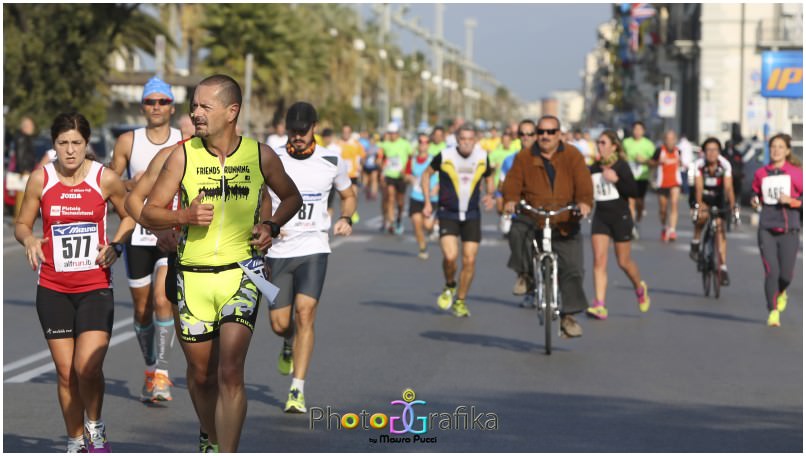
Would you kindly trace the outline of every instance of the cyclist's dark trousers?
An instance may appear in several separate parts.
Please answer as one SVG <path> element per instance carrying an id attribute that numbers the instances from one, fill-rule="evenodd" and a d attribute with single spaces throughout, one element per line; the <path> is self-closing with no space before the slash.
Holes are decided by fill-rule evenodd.
<path id="1" fill-rule="evenodd" d="M 535 225 L 534 221 L 521 217 L 513 216 L 510 230 L 507 236 L 510 248 L 510 255 L 507 266 L 519 275 L 531 273 L 530 272 L 532 242 Z"/>
<path id="2" fill-rule="evenodd" d="M 562 302 L 562 315 L 583 312 L 587 307 L 587 299 L 583 288 L 584 270 L 583 245 L 581 234 L 578 233 L 567 238 L 552 240 L 552 250 L 557 253 L 559 259 L 558 266 L 558 283 L 560 290 L 560 298 Z"/>
<path id="3" fill-rule="evenodd" d="M 799 231 L 791 231 L 784 233 L 776 233 L 763 228 L 758 230 L 758 241 L 765 274 L 765 294 L 768 310 L 777 309 L 777 299 L 780 293 L 786 290 L 793 278 L 794 271 L 797 255 L 799 251 Z"/>

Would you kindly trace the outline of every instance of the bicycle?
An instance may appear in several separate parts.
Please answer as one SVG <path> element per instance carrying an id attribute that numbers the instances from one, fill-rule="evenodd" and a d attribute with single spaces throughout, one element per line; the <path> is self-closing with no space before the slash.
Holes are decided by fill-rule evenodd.
<path id="1" fill-rule="evenodd" d="M 721 258 L 717 244 L 717 237 L 718 229 L 717 224 L 718 216 L 729 213 L 731 209 L 720 209 L 716 206 L 710 206 L 709 211 L 708 218 L 701 236 L 700 247 L 697 259 L 697 270 L 701 273 L 704 295 L 709 297 L 712 285 L 714 292 L 714 297 L 718 299 L 720 297 L 720 293 L 722 278 Z M 696 223 L 699 213 L 699 205 L 695 203 L 692 220 Z M 734 214 L 734 222 L 738 225 L 740 220 L 737 210 Z"/>
<path id="2" fill-rule="evenodd" d="M 551 342 L 552 338 L 551 322 L 560 318 L 561 304 L 558 299 L 558 258 L 556 253 L 552 251 L 552 228 L 550 224 L 551 218 L 568 211 L 577 211 L 578 207 L 574 204 L 570 204 L 557 210 L 547 211 L 542 208 L 533 208 L 525 200 L 521 200 L 518 205 L 519 210 L 528 212 L 545 218 L 541 245 L 538 245 L 537 235 L 532 238 L 532 283 L 534 287 L 532 291 L 533 307 L 537 308 L 537 313 L 540 323 L 545 329 L 545 352 L 550 356 L 552 348 Z"/>

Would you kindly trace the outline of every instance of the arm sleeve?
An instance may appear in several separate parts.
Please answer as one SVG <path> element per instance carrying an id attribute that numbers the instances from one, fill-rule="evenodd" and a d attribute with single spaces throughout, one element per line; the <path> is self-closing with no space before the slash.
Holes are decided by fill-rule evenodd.
<path id="1" fill-rule="evenodd" d="M 620 195 L 633 198 L 638 196 L 638 188 L 632 173 L 626 162 L 620 161 L 615 169 L 619 179 L 616 185 L 616 187 Z"/>

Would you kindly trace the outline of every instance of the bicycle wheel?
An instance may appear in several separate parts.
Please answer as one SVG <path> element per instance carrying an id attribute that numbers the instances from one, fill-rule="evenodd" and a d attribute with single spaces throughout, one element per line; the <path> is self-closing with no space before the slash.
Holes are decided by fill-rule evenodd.
<path id="1" fill-rule="evenodd" d="M 533 289 L 531 290 L 534 307 L 537 311 L 537 315 L 541 326 L 544 325 L 543 308 L 545 302 L 544 299 L 542 285 L 543 287 L 543 276 L 538 260 L 537 254 L 533 254 L 532 259 L 532 267 Z"/>
<path id="2" fill-rule="evenodd" d="M 712 262 L 711 239 L 710 232 L 709 230 L 703 238 L 702 267 L 702 272 L 701 270 L 704 294 L 707 298 L 710 294 L 711 272 Z"/>
<path id="3" fill-rule="evenodd" d="M 720 255 L 715 251 L 712 257 L 711 263 L 713 288 L 714 292 L 714 297 L 718 299 L 720 297 L 720 293 L 722 276 L 721 263 L 720 259 Z"/>
<path id="4" fill-rule="evenodd" d="M 551 262 L 548 258 L 543 262 L 544 280 L 543 286 L 544 288 L 544 305 L 543 314 L 545 334 L 545 350 L 547 355 L 550 355 L 552 350 L 552 330 L 553 310 L 551 304 L 556 297 L 554 296 L 552 271 Z"/>

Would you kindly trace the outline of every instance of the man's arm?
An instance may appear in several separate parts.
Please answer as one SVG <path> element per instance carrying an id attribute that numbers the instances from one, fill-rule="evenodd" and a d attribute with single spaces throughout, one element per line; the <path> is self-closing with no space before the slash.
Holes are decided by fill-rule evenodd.
<path id="1" fill-rule="evenodd" d="M 133 175 L 129 180 L 125 179 L 123 175 L 127 168 L 129 162 L 131 158 L 131 154 L 133 145 L 134 131 L 130 131 L 124 133 L 119 136 L 115 144 L 113 152 L 113 157 L 110 168 L 121 177 L 126 188 L 129 191 L 134 188 L 136 181 Z"/>
<path id="2" fill-rule="evenodd" d="M 266 185 L 280 198 L 280 203 L 276 210 L 269 220 L 281 226 L 282 226 L 297 214 L 302 204 L 302 199 L 296 186 L 292 180 L 285 171 L 282 162 L 277 155 L 271 148 L 264 144 L 260 144 L 261 164 L 261 169 Z"/>
<path id="3" fill-rule="evenodd" d="M 695 200 L 698 205 L 703 206 L 703 200 L 704 184 L 703 177 L 699 171 L 695 177 Z"/>
<path id="4" fill-rule="evenodd" d="M 166 207 L 171 201 L 179 186 L 184 173 L 185 157 L 183 153 L 172 153 L 165 162 L 148 196 L 148 200 L 140 215 L 140 222 L 144 227 L 154 230 L 167 229 L 177 225 L 197 225 L 208 226 L 212 222 L 213 212 L 213 205 L 200 203 L 204 197 L 204 192 L 200 192 L 187 208 L 182 208 L 175 211 Z"/>
<path id="5" fill-rule="evenodd" d="M 733 211 L 736 207 L 735 202 L 735 195 L 733 189 L 733 180 L 732 176 L 726 176 L 724 179 L 724 191 L 727 195 L 729 206 Z"/>
<path id="6" fill-rule="evenodd" d="M 179 145 L 174 145 L 162 149 L 154 156 L 144 173 L 131 190 L 125 201 L 125 209 L 134 219 L 140 222 L 141 214 L 144 207 L 146 198 L 152 190 L 163 167 L 171 153 L 176 149 L 182 147 Z"/>

